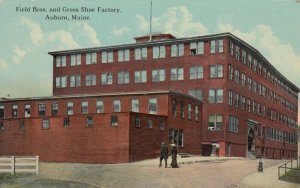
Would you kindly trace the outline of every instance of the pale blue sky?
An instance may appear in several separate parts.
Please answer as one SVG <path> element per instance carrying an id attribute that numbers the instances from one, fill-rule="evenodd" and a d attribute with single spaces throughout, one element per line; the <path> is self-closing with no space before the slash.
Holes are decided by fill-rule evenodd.
<path id="1" fill-rule="evenodd" d="M 149 33 L 148 23 L 149 17 L 150 0 L 53 0 L 49 1 L 43 0 L 0 0 L 0 80 L 0 97 L 6 97 L 9 93 L 11 97 L 52 96 L 52 59 L 48 52 L 54 50 L 78 48 L 127 43 L 134 43 L 133 37 L 144 35 Z M 169 32 L 178 37 L 183 37 L 223 32 L 231 32 L 247 42 L 257 49 L 277 68 L 291 81 L 300 87 L 300 3 L 296 3 L 296 0 L 153 0 L 153 32 Z M 50 13 L 49 8 L 79 8 L 83 7 L 94 8 L 100 7 L 121 9 L 121 13 L 72 13 L 68 12 Z M 45 20 L 46 15 L 54 15 L 52 14 L 70 16 L 74 14 L 91 16 L 91 21 L 50 21 Z M 15 12 L 17 6 L 26 7 L 31 7 L 31 12 Z M 48 9 L 46 13 L 32 12 L 32 6 Z"/>

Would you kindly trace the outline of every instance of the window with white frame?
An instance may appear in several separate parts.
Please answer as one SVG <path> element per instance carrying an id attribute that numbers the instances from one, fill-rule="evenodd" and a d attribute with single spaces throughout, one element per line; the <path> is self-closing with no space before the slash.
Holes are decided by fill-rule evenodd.
<path id="1" fill-rule="evenodd" d="M 199 112 L 199 106 L 196 105 L 195 108 L 195 120 L 198 121 L 199 119 L 199 115 L 200 117 Z"/>
<path id="2" fill-rule="evenodd" d="M 4 118 L 5 116 L 5 109 L 4 105 L 0 105 L 0 118 Z"/>
<path id="3" fill-rule="evenodd" d="M 102 52 L 102 63 L 112 63 L 113 61 L 113 51 L 110 51 L 106 52 Z"/>
<path id="4" fill-rule="evenodd" d="M 257 71 L 257 59 L 254 58 L 253 61 L 253 67 L 252 67 L 254 71 Z"/>
<path id="5" fill-rule="evenodd" d="M 152 70 L 152 81 L 155 82 L 165 81 L 165 69 L 154 69 L 156 70 Z"/>
<path id="6" fill-rule="evenodd" d="M 65 67 L 66 65 L 66 56 L 57 56 L 55 57 L 56 67 Z"/>
<path id="7" fill-rule="evenodd" d="M 147 81 L 147 72 L 146 70 L 143 70 L 139 71 L 135 71 L 135 75 L 134 73 L 135 79 L 135 83 L 146 83 Z"/>
<path id="8" fill-rule="evenodd" d="M 176 99 L 172 99 L 172 116 L 175 117 L 177 116 L 177 103 Z"/>
<path id="9" fill-rule="evenodd" d="M 210 43 L 210 53 L 216 53 L 216 41 L 215 40 L 211 40 Z"/>
<path id="10" fill-rule="evenodd" d="M 104 111 L 104 105 L 102 100 L 97 100 L 96 103 L 96 112 L 99 113 L 103 113 Z"/>
<path id="11" fill-rule="evenodd" d="M 247 104 L 247 108 L 250 113 L 252 109 L 251 108 L 251 99 L 246 100 L 248 101 Z"/>
<path id="12" fill-rule="evenodd" d="M 236 50 L 235 48 L 236 55 L 236 59 L 239 60 L 240 58 L 240 47 L 236 45 Z"/>
<path id="13" fill-rule="evenodd" d="M 241 96 L 241 108 L 244 109 L 246 108 L 246 98 L 243 96 Z"/>
<path id="14" fill-rule="evenodd" d="M 38 103 L 38 116 L 45 116 L 46 114 L 46 105 L 44 103 L 40 103 L 39 105 Z"/>
<path id="15" fill-rule="evenodd" d="M 121 112 L 121 101 L 119 100 L 114 100 L 113 103 L 113 112 Z"/>
<path id="16" fill-rule="evenodd" d="M 228 77 L 231 81 L 233 78 L 234 70 L 232 65 L 229 65 L 228 68 Z"/>
<path id="17" fill-rule="evenodd" d="M 242 78 L 241 82 L 243 87 L 247 86 L 246 85 L 246 76 L 243 72 L 242 74 Z"/>
<path id="18" fill-rule="evenodd" d="M 24 115 L 25 119 L 26 118 L 30 117 L 31 113 L 30 108 L 30 104 L 25 104 Z"/>
<path id="19" fill-rule="evenodd" d="M 86 125 L 88 126 L 92 126 L 93 124 L 93 117 L 91 116 L 87 116 L 86 119 Z"/>
<path id="20" fill-rule="evenodd" d="M 154 46 L 153 49 L 153 59 L 162 58 L 166 57 L 165 56 L 165 46 Z"/>
<path id="21" fill-rule="evenodd" d="M 210 43 L 210 53 L 223 53 L 224 49 L 223 48 L 223 39 L 220 39 L 216 40 L 211 40 Z"/>
<path id="22" fill-rule="evenodd" d="M 235 93 L 235 106 L 238 107 L 239 107 L 239 101 L 240 97 L 239 93 Z"/>
<path id="23" fill-rule="evenodd" d="M 55 102 L 51 104 L 51 112 L 52 116 L 57 116 L 58 114 L 58 103 Z"/>
<path id="24" fill-rule="evenodd" d="M 82 101 L 81 104 L 81 113 L 84 114 L 88 114 L 88 102 L 86 101 Z"/>
<path id="25" fill-rule="evenodd" d="M 132 99 L 131 102 L 131 106 L 132 112 L 139 112 L 139 100 L 137 99 Z"/>
<path id="26" fill-rule="evenodd" d="M 174 144 L 179 147 L 183 147 L 184 145 L 184 134 L 183 130 L 179 129 L 175 129 L 171 128 L 169 130 L 169 142 L 170 144 Z"/>
<path id="27" fill-rule="evenodd" d="M 86 86 L 92 86 L 96 85 L 96 74 L 87 74 L 86 77 Z"/>
<path id="28" fill-rule="evenodd" d="M 189 91 L 189 95 L 191 95 L 196 98 L 197 98 L 202 101 L 202 90 L 200 89 L 194 88 L 196 89 L 190 89 Z"/>
<path id="29" fill-rule="evenodd" d="M 86 53 L 86 63 L 87 65 L 92 64 L 96 64 L 97 62 L 97 56 L 96 52 L 92 52 L 94 53 Z"/>
<path id="30" fill-rule="evenodd" d="M 190 104 L 188 104 L 188 119 L 192 119 L 192 105 Z"/>
<path id="31" fill-rule="evenodd" d="M 181 102 L 180 107 L 180 116 L 181 118 L 185 118 L 185 106 L 184 102 Z"/>
<path id="32" fill-rule="evenodd" d="M 233 104 L 233 93 L 235 93 L 229 90 L 228 93 L 228 104 L 231 105 Z"/>
<path id="33" fill-rule="evenodd" d="M 223 65 L 210 65 L 210 78 L 222 78 L 223 76 Z"/>
<path id="34" fill-rule="evenodd" d="M 157 114 L 157 99 L 155 98 L 150 98 L 149 101 L 149 114 Z"/>
<path id="35" fill-rule="evenodd" d="M 130 60 L 130 54 L 129 56 L 130 52 L 129 49 L 124 49 L 126 50 L 119 50 L 118 53 L 118 60 L 119 62 L 128 61 Z"/>
<path id="36" fill-rule="evenodd" d="M 211 131 L 218 131 L 222 130 L 222 115 L 220 114 L 212 114 L 214 115 L 209 115 L 208 118 L 208 130 Z"/>
<path id="37" fill-rule="evenodd" d="M 246 64 L 246 59 L 247 55 L 246 57 L 246 52 L 243 48 L 242 50 L 242 63 Z"/>
<path id="38" fill-rule="evenodd" d="M 228 127 L 228 131 L 236 133 L 238 133 L 238 124 L 239 120 L 238 122 L 238 117 L 236 117 L 229 115 Z"/>
<path id="39" fill-rule="evenodd" d="M 170 73 L 171 71 L 171 79 L 169 79 L 173 81 L 176 80 L 184 80 L 184 73 L 183 68 L 171 68 Z"/>
<path id="40" fill-rule="evenodd" d="M 135 51 L 135 60 L 146 60 L 147 58 L 147 48 L 145 47 L 141 48 L 136 48 Z"/>
<path id="41" fill-rule="evenodd" d="M 190 68 L 190 80 L 197 79 L 202 79 L 203 77 L 203 66 L 193 66 L 191 67 Z"/>
<path id="42" fill-rule="evenodd" d="M 104 85 L 112 85 L 113 80 L 113 76 L 111 72 L 105 72 L 107 73 L 102 73 L 101 76 L 101 84 Z"/>
<path id="43" fill-rule="evenodd" d="M 73 102 L 68 102 L 67 105 L 67 115 L 73 115 L 74 111 L 73 113 Z"/>
<path id="44" fill-rule="evenodd" d="M 171 57 L 183 56 L 184 54 L 184 44 L 175 44 L 171 45 Z"/>
<path id="45" fill-rule="evenodd" d="M 71 57 L 71 66 L 81 65 L 81 54 L 72 54 Z"/>
<path id="46" fill-rule="evenodd" d="M 210 89 L 209 91 L 209 95 L 208 102 L 211 103 L 223 103 L 223 89 Z"/>
<path id="47" fill-rule="evenodd" d="M 231 40 L 230 42 L 230 55 L 233 56 L 234 54 L 234 44 Z"/>
<path id="48" fill-rule="evenodd" d="M 49 119 L 42 119 L 42 129 L 49 129 L 50 127 L 50 123 Z"/>
<path id="49" fill-rule="evenodd" d="M 60 76 L 56 77 L 56 88 L 66 88 L 67 86 L 67 76 Z"/>
<path id="50" fill-rule="evenodd" d="M 81 76 L 79 75 L 71 75 L 70 78 L 70 87 L 80 87 L 81 85 Z"/>
<path id="51" fill-rule="evenodd" d="M 250 67 L 251 69 L 252 65 L 252 55 L 250 54 L 248 54 L 248 67 Z"/>
<path id="52" fill-rule="evenodd" d="M 253 82 L 252 89 L 255 94 L 257 90 L 257 83 L 254 79 Z"/>
<path id="53" fill-rule="evenodd" d="M 129 72 L 127 71 L 119 71 L 118 74 L 118 84 L 128 84 L 129 82 Z"/>
<path id="54" fill-rule="evenodd" d="M 12 116 L 13 118 L 17 118 L 18 116 L 18 105 L 13 105 L 12 108 Z"/>
<path id="55" fill-rule="evenodd" d="M 251 77 L 247 77 L 247 85 L 249 90 L 253 89 L 252 88 L 252 81 Z"/>
<path id="56" fill-rule="evenodd" d="M 238 83 L 240 82 L 240 71 L 237 69 L 235 69 L 235 82 Z"/>
<path id="57" fill-rule="evenodd" d="M 194 42 L 190 43 L 190 55 L 193 55 L 204 54 L 204 42 L 202 41 L 198 41 L 200 42 Z"/>

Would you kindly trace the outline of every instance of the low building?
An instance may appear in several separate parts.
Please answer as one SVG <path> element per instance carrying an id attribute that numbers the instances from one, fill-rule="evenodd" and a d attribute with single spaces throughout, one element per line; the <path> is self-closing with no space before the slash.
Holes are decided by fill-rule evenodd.
<path id="1" fill-rule="evenodd" d="M 42 161 L 72 162 L 93 163 L 119 163 L 136 161 L 160 156 L 160 145 L 162 141 L 170 144 L 177 143 L 179 152 L 185 152 L 193 154 L 201 154 L 201 116 L 202 106 L 201 101 L 191 96 L 175 92 L 163 91 L 154 91 L 152 92 L 136 92 L 63 96 L 59 96 L 35 98 L 3 99 L 0 102 L 0 149 L 1 155 L 39 155 Z"/>

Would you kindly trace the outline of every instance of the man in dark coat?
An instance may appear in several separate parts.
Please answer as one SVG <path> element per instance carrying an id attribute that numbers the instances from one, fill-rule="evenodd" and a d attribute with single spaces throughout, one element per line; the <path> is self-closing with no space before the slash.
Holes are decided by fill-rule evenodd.
<path id="1" fill-rule="evenodd" d="M 165 168 L 167 168 L 167 164 L 168 154 L 168 149 L 164 142 L 162 142 L 161 149 L 160 162 L 159 167 L 163 166 L 162 165 L 162 161 L 164 158 L 165 164 Z"/>

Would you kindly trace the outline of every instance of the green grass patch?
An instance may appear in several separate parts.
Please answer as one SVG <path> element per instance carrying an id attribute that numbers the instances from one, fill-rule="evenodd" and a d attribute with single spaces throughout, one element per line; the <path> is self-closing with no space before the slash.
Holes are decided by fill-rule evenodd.
<path id="1" fill-rule="evenodd" d="M 292 169 L 289 171 L 284 175 L 280 178 L 282 180 L 295 183 L 300 183 L 300 167 L 297 168 L 293 169 Z"/>

